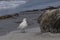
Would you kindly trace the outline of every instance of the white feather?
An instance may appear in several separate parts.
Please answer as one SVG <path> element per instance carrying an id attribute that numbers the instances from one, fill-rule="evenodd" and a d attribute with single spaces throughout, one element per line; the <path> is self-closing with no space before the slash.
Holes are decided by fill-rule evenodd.
<path id="1" fill-rule="evenodd" d="M 24 30 L 28 25 L 28 24 L 26 20 L 26 19 L 25 17 L 21 23 L 20 23 L 18 28 L 22 30 L 20 31 L 26 31 Z"/>

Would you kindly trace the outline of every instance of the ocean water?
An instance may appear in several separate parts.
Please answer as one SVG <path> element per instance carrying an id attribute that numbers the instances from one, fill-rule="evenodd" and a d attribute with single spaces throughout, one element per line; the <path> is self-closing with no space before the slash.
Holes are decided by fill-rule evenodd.
<path id="1" fill-rule="evenodd" d="M 45 8 L 49 6 L 60 6 L 60 0 L 6 0 L 8 1 L 4 0 L 2 1 L 0 1 L 0 16 L 11 14 L 15 13 L 19 13 L 19 12 L 28 10 L 39 9 Z"/>

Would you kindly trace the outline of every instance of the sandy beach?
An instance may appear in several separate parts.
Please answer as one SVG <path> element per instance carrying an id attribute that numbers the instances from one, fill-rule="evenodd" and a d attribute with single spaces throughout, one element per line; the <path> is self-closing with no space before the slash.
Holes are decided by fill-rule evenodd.
<path id="1" fill-rule="evenodd" d="M 39 28 L 39 25 L 37 24 L 37 19 L 39 15 L 39 13 L 36 12 L 22 12 L 22 13 L 19 13 L 19 17 L 15 17 L 15 18 L 2 19 L 2 20 L 0 20 L 0 40 L 32 40 L 36 38 L 34 36 L 35 36 L 35 34 L 36 34 L 40 32 L 40 28 Z M 26 33 L 20 33 L 20 30 L 17 30 L 17 28 L 19 26 L 20 23 L 16 23 L 16 22 L 21 22 L 23 18 L 25 18 L 26 16 L 28 23 L 29 24 L 28 27 L 26 29 L 27 32 Z M 40 39 L 37 39 L 40 40 Z M 34 13 L 35 13 L 35 14 Z M 38 16 L 37 16 L 38 15 Z M 38 37 L 39 38 L 39 37 Z"/>
<path id="2" fill-rule="evenodd" d="M 60 34 L 53 34 L 49 33 L 39 34 L 40 32 L 40 28 L 38 22 L 37 24 L 37 19 L 41 13 L 40 11 L 37 11 L 33 12 L 23 12 L 19 13 L 19 17 L 11 18 L 6 19 L 2 20 L 4 19 L 0 20 L 0 40 L 60 40 Z M 15 23 L 17 22 L 21 22 L 23 18 L 25 18 L 26 17 L 29 25 L 28 26 L 26 29 L 26 33 L 20 33 L 20 30 L 17 30 L 17 26 L 18 27 L 20 23 Z"/>

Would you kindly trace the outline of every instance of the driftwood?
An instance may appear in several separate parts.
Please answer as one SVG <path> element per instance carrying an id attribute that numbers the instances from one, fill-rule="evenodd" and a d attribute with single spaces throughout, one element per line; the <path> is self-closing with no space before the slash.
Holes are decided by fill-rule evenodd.
<path id="1" fill-rule="evenodd" d="M 47 10 L 42 14 L 39 16 L 38 21 L 38 22 L 40 26 L 41 32 L 47 32 L 56 33 L 60 33 L 60 9 L 55 9 L 51 10 Z"/>

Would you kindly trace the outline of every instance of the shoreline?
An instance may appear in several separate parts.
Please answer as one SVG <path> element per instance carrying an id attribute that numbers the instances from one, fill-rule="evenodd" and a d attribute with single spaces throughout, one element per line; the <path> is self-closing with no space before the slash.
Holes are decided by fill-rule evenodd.
<path id="1" fill-rule="evenodd" d="M 0 16 L 0 19 L 4 19 L 11 18 L 18 17 L 20 13 L 26 13 L 28 14 L 29 11 L 30 13 L 33 12 L 33 13 L 36 12 L 36 13 L 39 12 L 47 10 L 51 10 L 60 8 L 60 6 L 55 7 L 51 6 L 48 7 L 43 9 L 38 9 L 32 10 L 22 11 L 19 13 L 16 13 L 8 15 Z"/>

